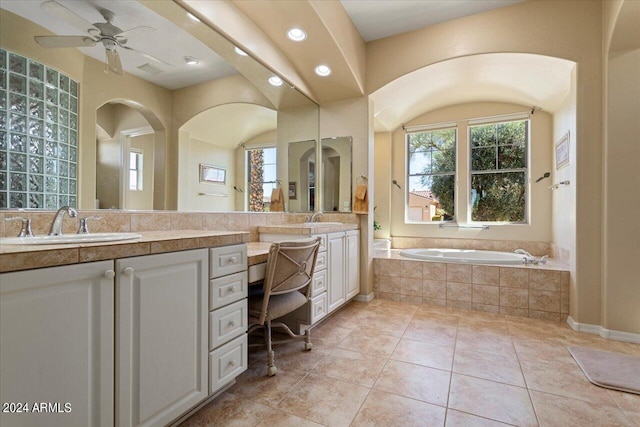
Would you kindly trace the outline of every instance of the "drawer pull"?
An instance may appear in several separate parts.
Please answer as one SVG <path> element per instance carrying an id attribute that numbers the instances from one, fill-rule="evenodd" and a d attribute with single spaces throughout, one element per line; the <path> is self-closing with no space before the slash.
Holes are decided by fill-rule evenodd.
<path id="1" fill-rule="evenodd" d="M 128 267 L 124 269 L 123 273 L 124 275 L 129 277 L 133 275 L 134 271 L 134 269 L 132 267 Z"/>
<path id="2" fill-rule="evenodd" d="M 236 292 L 236 287 L 234 286 L 230 286 L 232 287 L 228 288 L 228 292 L 227 290 L 228 293 L 232 293 Z"/>
<path id="3" fill-rule="evenodd" d="M 235 256 L 233 256 L 229 258 L 228 263 L 229 264 L 236 264 L 237 262 L 237 257 Z"/>
<path id="4" fill-rule="evenodd" d="M 228 324 L 228 327 L 233 328 L 231 327 L 235 327 L 235 323 L 234 321 L 230 321 Z"/>
<path id="5" fill-rule="evenodd" d="M 228 363 L 228 367 L 233 367 L 235 366 L 235 362 L 233 361 L 229 361 Z"/>
<path id="6" fill-rule="evenodd" d="M 105 270 L 104 276 L 106 279 L 111 280 L 115 277 L 115 272 L 112 270 L 107 270 L 106 272 Z"/>

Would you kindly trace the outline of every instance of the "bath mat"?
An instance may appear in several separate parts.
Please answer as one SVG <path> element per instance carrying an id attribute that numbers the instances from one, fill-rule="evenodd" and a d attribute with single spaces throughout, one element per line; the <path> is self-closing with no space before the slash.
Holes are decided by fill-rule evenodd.
<path id="1" fill-rule="evenodd" d="M 624 354 L 598 350 L 581 347 L 567 347 L 570 353 L 576 361 L 590 382 L 599 386 L 631 393 L 640 394 L 640 357 Z"/>

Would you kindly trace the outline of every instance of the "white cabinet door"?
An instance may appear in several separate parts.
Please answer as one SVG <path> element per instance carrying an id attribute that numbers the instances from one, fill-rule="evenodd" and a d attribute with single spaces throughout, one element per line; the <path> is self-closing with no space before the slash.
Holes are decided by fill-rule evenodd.
<path id="1" fill-rule="evenodd" d="M 328 311 L 331 312 L 344 303 L 346 295 L 345 288 L 345 261 L 344 238 L 344 232 L 332 233 L 327 235 L 328 279 Z"/>
<path id="2" fill-rule="evenodd" d="M 80 426 L 113 426 L 113 421 L 114 288 L 112 260 L 85 264 L 0 274 L 0 402 L 28 403 L 30 413 L 8 413 L 0 410 L 0 426 Z M 48 413 L 33 412 L 32 406 L 35 402 L 48 404 L 45 409 Z"/>
<path id="3" fill-rule="evenodd" d="M 358 294 L 360 289 L 359 282 L 359 267 L 360 263 L 359 250 L 359 230 L 347 232 L 345 240 L 347 262 L 346 263 L 346 298 L 348 300 Z"/>
<path id="4" fill-rule="evenodd" d="M 197 250 L 130 258 L 116 261 L 116 294 L 118 305 L 116 316 L 117 349 L 116 370 L 116 416 L 119 427 L 134 426 L 158 426 L 167 424 L 208 396 L 208 316 L 208 249 Z"/>

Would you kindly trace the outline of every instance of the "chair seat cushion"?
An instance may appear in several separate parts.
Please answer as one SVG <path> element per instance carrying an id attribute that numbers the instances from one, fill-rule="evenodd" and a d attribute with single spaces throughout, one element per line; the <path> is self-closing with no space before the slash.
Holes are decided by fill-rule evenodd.
<path id="1" fill-rule="evenodd" d="M 271 295 L 269 301 L 267 312 L 266 320 L 272 320 L 283 316 L 306 304 L 307 300 L 306 296 L 301 293 L 296 291 L 278 295 Z M 249 312 L 255 316 L 257 312 L 258 318 L 262 308 L 263 298 L 261 297 L 249 297 Z"/>

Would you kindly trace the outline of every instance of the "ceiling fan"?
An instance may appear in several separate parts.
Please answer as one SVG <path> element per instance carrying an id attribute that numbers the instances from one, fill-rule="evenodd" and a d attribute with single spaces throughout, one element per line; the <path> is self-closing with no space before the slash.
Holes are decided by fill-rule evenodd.
<path id="1" fill-rule="evenodd" d="M 126 45 L 130 36 L 134 33 L 156 31 L 150 26 L 140 26 L 124 31 L 113 24 L 116 15 L 109 10 L 103 8 L 97 9 L 106 22 L 91 23 L 54 0 L 42 2 L 41 8 L 51 14 L 63 20 L 88 34 L 75 36 L 34 36 L 35 41 L 43 47 L 48 48 L 91 47 L 100 42 L 105 47 L 107 70 L 119 75 L 123 74 L 120 57 L 116 48 L 125 49 L 139 54 L 152 61 L 168 66 L 173 65 L 144 52 Z"/>

